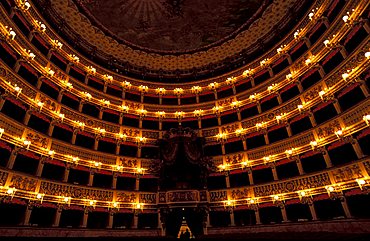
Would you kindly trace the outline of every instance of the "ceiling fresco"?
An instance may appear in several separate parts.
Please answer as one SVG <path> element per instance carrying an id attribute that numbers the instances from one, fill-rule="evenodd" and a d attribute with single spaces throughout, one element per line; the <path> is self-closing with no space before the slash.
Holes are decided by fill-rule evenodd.
<path id="1" fill-rule="evenodd" d="M 260 0 L 108 0 L 76 0 L 77 3 L 84 8 L 88 15 L 117 37 L 130 43 L 141 47 L 159 51 L 169 51 L 184 52 L 208 46 L 224 40 L 241 30 L 254 20 L 253 15 L 263 6 L 269 5 L 272 1 Z"/>

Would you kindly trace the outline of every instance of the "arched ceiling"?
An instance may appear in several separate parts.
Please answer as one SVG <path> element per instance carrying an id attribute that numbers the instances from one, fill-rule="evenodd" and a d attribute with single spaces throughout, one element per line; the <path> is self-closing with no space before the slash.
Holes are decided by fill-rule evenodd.
<path id="1" fill-rule="evenodd" d="M 226 73 L 245 65 L 279 43 L 286 33 L 293 30 L 295 25 L 303 18 L 315 1 L 307 0 L 108 0 L 34 0 L 46 21 L 52 25 L 71 46 L 87 56 L 111 69 L 128 76 L 149 80 L 169 82 L 179 82 L 201 79 Z"/>
<path id="2" fill-rule="evenodd" d="M 98 22 L 117 37 L 130 43 L 141 47 L 159 52 L 163 51 L 186 52 L 219 43 L 228 38 L 228 36 L 242 29 L 249 23 L 256 19 L 257 11 L 264 11 L 272 1 L 264 0 L 208 0 L 204 1 L 196 0 L 112 0 L 108 1 L 104 0 L 81 0 L 77 2 L 85 11 L 86 15 Z"/>

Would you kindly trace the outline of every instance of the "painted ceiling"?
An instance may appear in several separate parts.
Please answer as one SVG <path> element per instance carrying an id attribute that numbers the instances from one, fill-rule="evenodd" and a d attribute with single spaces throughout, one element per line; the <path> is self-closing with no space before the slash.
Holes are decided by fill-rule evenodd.
<path id="1" fill-rule="evenodd" d="M 117 37 L 135 45 L 145 48 L 158 51 L 165 51 L 186 52 L 208 46 L 224 40 L 234 33 L 243 29 L 243 27 L 253 20 L 253 16 L 262 5 L 268 5 L 265 0 L 108 0 L 76 0 L 79 5 L 83 7 L 87 14 Z"/>

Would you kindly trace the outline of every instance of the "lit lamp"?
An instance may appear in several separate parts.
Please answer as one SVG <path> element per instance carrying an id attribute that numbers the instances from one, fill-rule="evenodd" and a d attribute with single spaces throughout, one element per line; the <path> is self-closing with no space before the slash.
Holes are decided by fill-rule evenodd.
<path id="1" fill-rule="evenodd" d="M 248 167 L 249 165 L 249 164 L 247 160 L 242 162 L 241 161 L 242 168 Z"/>
<path id="2" fill-rule="evenodd" d="M 41 112 L 44 105 L 44 103 L 40 101 L 39 102 L 38 100 L 37 105 L 39 108 L 40 113 Z"/>
<path id="3" fill-rule="evenodd" d="M 25 51 L 25 55 L 26 59 L 30 61 L 35 60 L 33 59 L 37 56 L 29 50 L 23 50 Z"/>
<path id="4" fill-rule="evenodd" d="M 343 134 L 343 131 L 342 130 L 338 130 L 334 132 L 338 139 L 340 139 Z"/>
<path id="5" fill-rule="evenodd" d="M 108 100 L 102 99 L 98 101 L 103 105 L 107 106 L 108 108 L 110 105 L 110 101 Z"/>
<path id="6" fill-rule="evenodd" d="M 266 67 L 268 64 L 269 59 L 267 58 L 260 61 L 260 66 L 262 67 Z"/>
<path id="7" fill-rule="evenodd" d="M 147 112 L 147 110 L 143 109 L 138 109 L 137 111 L 142 119 L 143 118 L 146 116 Z"/>
<path id="8" fill-rule="evenodd" d="M 113 80 L 113 76 L 106 74 L 104 76 L 105 81 L 109 82 L 110 84 Z"/>
<path id="9" fill-rule="evenodd" d="M 248 77 L 252 75 L 252 70 L 250 69 L 248 69 L 244 71 L 243 74 L 244 77 Z"/>
<path id="10" fill-rule="evenodd" d="M 56 151 L 50 150 L 48 152 L 49 157 L 52 159 L 54 158 L 55 152 Z"/>
<path id="11" fill-rule="evenodd" d="M 38 193 L 35 195 L 35 199 L 39 202 L 42 203 L 43 199 L 45 195 L 45 194 Z"/>
<path id="12" fill-rule="evenodd" d="M 93 207 L 91 208 L 95 209 L 97 201 L 95 200 L 86 200 L 86 206 Z"/>
<path id="13" fill-rule="evenodd" d="M 203 110 L 199 109 L 198 110 L 194 110 L 193 114 L 195 115 L 193 116 L 200 118 L 202 116 Z"/>
<path id="14" fill-rule="evenodd" d="M 279 115 L 275 116 L 277 123 L 277 124 L 281 124 L 286 118 L 286 113 L 282 113 Z"/>
<path id="15" fill-rule="evenodd" d="M 199 94 L 202 90 L 203 89 L 199 86 L 193 86 L 191 89 L 192 93 L 197 94 Z"/>
<path id="16" fill-rule="evenodd" d="M 144 208 L 144 204 L 143 203 L 135 202 L 137 203 L 132 203 L 132 208 L 135 216 L 142 212 Z"/>
<path id="17" fill-rule="evenodd" d="M 288 80 L 292 80 L 293 78 L 293 77 L 292 73 L 290 73 L 286 75 L 286 79 Z"/>
<path id="18" fill-rule="evenodd" d="M 15 31 L 10 27 L 7 26 L 5 27 L 8 31 L 7 38 L 11 40 L 14 40 L 16 35 Z"/>
<path id="19" fill-rule="evenodd" d="M 363 189 L 363 186 L 367 184 L 366 180 L 364 179 L 356 179 L 356 181 L 358 184 L 361 190 Z"/>
<path id="20" fill-rule="evenodd" d="M 5 131 L 3 128 L 0 128 L 0 139 Z"/>
<path id="21" fill-rule="evenodd" d="M 87 100 L 89 100 L 90 101 L 92 97 L 92 95 L 91 94 L 87 92 L 83 92 L 82 94 L 84 95 L 84 99 Z"/>
<path id="22" fill-rule="evenodd" d="M 323 99 L 324 101 L 324 95 L 327 93 L 323 90 L 322 89 L 319 93 L 319 95 L 322 101 Z"/>
<path id="23" fill-rule="evenodd" d="M 16 93 L 17 93 L 16 97 L 18 98 L 20 93 L 22 92 L 22 88 L 20 88 L 19 85 L 18 87 L 16 83 L 13 88 Z"/>
<path id="24" fill-rule="evenodd" d="M 14 196 L 17 190 L 16 188 L 12 187 L 13 188 L 8 188 L 6 191 L 6 195 L 10 197 L 12 199 Z"/>
<path id="25" fill-rule="evenodd" d="M 370 51 L 369 51 L 365 53 L 365 58 L 370 59 Z"/>
<path id="26" fill-rule="evenodd" d="M 350 70 L 346 70 L 348 71 L 342 74 L 342 76 L 343 80 L 347 82 L 347 78 L 348 80 Z"/>
<path id="27" fill-rule="evenodd" d="M 249 96 L 249 100 L 252 102 L 255 102 L 257 99 L 257 94 L 255 93 Z"/>
<path id="28" fill-rule="evenodd" d="M 131 84 L 131 83 L 127 81 L 123 81 L 122 84 L 121 83 L 123 89 L 126 90 L 130 89 L 132 85 Z"/>
<path id="29" fill-rule="evenodd" d="M 208 85 L 208 87 L 209 89 L 215 91 L 216 91 L 219 86 L 219 83 L 215 82 L 211 83 Z"/>
<path id="30" fill-rule="evenodd" d="M 25 140 L 24 139 L 23 144 L 26 148 L 28 151 L 31 144 L 31 141 L 27 140 Z"/>
<path id="31" fill-rule="evenodd" d="M 214 114 L 219 115 L 223 107 L 221 106 L 214 106 L 212 109 Z"/>
<path id="32" fill-rule="evenodd" d="M 17 0 L 16 2 L 18 7 L 22 10 L 24 11 L 28 11 L 31 6 L 29 2 L 26 0 Z"/>
<path id="33" fill-rule="evenodd" d="M 236 81 L 236 78 L 234 77 L 230 77 L 226 79 L 226 83 L 229 85 L 233 85 Z"/>
<path id="34" fill-rule="evenodd" d="M 232 109 L 237 109 L 239 107 L 240 103 L 240 101 L 233 101 L 231 104 L 231 106 L 234 108 Z"/>
<path id="35" fill-rule="evenodd" d="M 149 88 L 148 87 L 148 86 L 141 85 L 137 88 L 139 88 L 139 90 L 142 94 L 147 93 Z"/>
<path id="36" fill-rule="evenodd" d="M 109 206 L 110 209 L 115 210 L 119 210 L 119 206 L 120 206 L 118 202 L 111 202 Z"/>
<path id="37" fill-rule="evenodd" d="M 119 106 L 119 108 L 120 108 L 122 112 L 127 113 L 129 109 L 129 107 L 123 104 L 124 105 Z"/>
<path id="38" fill-rule="evenodd" d="M 44 24 L 40 21 L 36 20 L 35 23 L 36 27 L 39 32 L 44 33 L 46 30 L 46 25 Z"/>
<path id="39" fill-rule="evenodd" d="M 157 111 L 156 114 L 157 115 L 159 119 L 161 119 L 165 118 L 166 113 L 163 111 Z"/>
<path id="40" fill-rule="evenodd" d="M 52 77 L 54 76 L 55 72 L 55 71 L 48 67 L 45 67 L 45 69 L 47 76 Z"/>
<path id="41" fill-rule="evenodd" d="M 364 120 L 367 126 L 369 126 L 370 124 L 370 114 L 363 116 L 363 120 Z"/>
<path id="42" fill-rule="evenodd" d="M 166 90 L 165 88 L 157 88 L 156 91 L 157 94 L 161 96 L 165 94 Z"/>
<path id="43" fill-rule="evenodd" d="M 228 212 L 232 212 L 232 211 L 235 207 L 236 206 L 236 202 L 237 201 L 233 200 L 227 199 L 229 200 L 223 201 L 224 209 L 230 211 Z"/>
<path id="44" fill-rule="evenodd" d="M 260 130 L 266 128 L 266 123 L 264 122 L 260 122 L 262 123 L 256 123 L 256 128 L 258 132 Z"/>
<path id="45" fill-rule="evenodd" d="M 300 114 L 301 113 L 304 111 L 304 105 L 302 104 L 298 105 L 297 106 L 298 109 Z"/>
<path id="46" fill-rule="evenodd" d="M 227 136 L 226 133 L 220 133 L 216 135 L 216 138 L 218 142 L 223 142 L 227 140 Z"/>
<path id="47" fill-rule="evenodd" d="M 273 92 L 275 87 L 275 84 L 270 85 L 272 86 L 270 86 L 269 85 L 267 89 L 269 93 Z"/>
<path id="48" fill-rule="evenodd" d="M 180 122 L 183 117 L 184 116 L 184 112 L 182 111 L 176 111 L 175 114 L 176 117 Z"/>
<path id="49" fill-rule="evenodd" d="M 72 198 L 71 197 L 67 197 L 61 196 L 60 198 L 59 196 L 59 201 L 57 201 L 61 204 L 62 204 L 70 206 Z"/>
<path id="50" fill-rule="evenodd" d="M 73 54 L 68 56 L 70 57 L 70 58 L 73 63 L 78 63 L 80 61 L 79 57 Z"/>
<path id="51" fill-rule="evenodd" d="M 60 49 L 64 46 L 63 45 L 60 41 L 56 40 L 52 40 L 52 41 L 54 48 L 59 49 Z"/>
<path id="52" fill-rule="evenodd" d="M 95 75 L 96 73 L 96 68 L 92 67 L 94 66 L 89 66 L 87 69 L 87 73 L 91 75 Z"/>
<path id="53" fill-rule="evenodd" d="M 291 148 L 293 149 L 287 150 L 286 149 L 285 153 L 288 158 L 292 157 L 293 153 L 294 155 L 295 149 L 296 148 Z"/>
<path id="54" fill-rule="evenodd" d="M 172 91 L 174 91 L 174 94 L 178 96 L 178 97 L 182 95 L 184 91 L 182 88 L 176 88 Z"/>
<path id="55" fill-rule="evenodd" d="M 315 147 L 316 148 L 318 144 L 317 141 L 312 141 L 311 140 L 310 145 L 313 151 L 314 149 L 315 151 Z"/>
<path id="56" fill-rule="evenodd" d="M 137 136 L 136 139 L 136 143 L 137 143 L 139 148 L 141 148 L 142 145 L 146 143 L 146 138 L 144 137 Z"/>

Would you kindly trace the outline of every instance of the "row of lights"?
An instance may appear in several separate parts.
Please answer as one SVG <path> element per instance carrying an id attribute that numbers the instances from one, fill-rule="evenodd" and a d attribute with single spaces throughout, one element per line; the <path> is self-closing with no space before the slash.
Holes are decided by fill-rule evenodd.
<path id="1" fill-rule="evenodd" d="M 219 83 L 215 82 L 209 84 L 209 89 L 215 90 L 214 89 L 218 88 L 219 84 Z M 181 88 L 176 88 L 175 90 L 174 88 L 174 93 L 178 95 L 180 95 L 185 91 Z M 236 79 L 234 77 L 231 77 L 227 78 L 227 83 L 235 83 Z M 258 95 L 254 94 L 256 95 L 251 95 L 249 99 L 252 101 L 256 101 Z M 46 69 L 47 73 L 51 76 L 55 75 L 54 74 L 54 71 L 50 69 Z M 139 86 L 139 88 L 143 91 L 148 91 L 148 87 L 146 86 Z M 164 88 L 160 88 L 156 90 L 159 93 L 165 93 L 166 90 Z M 113 77 L 108 75 L 104 75 L 105 79 L 112 81 Z M 96 69 L 91 66 L 88 68 L 90 72 L 95 73 Z M 109 107 L 110 103 L 109 101 L 104 100 L 103 104 Z M 270 86 L 269 85 L 268 90 L 269 94 L 273 90 L 274 86 Z M 312 62 L 312 55 L 310 58 L 306 60 L 306 63 L 309 64 Z M 201 87 L 197 86 L 194 86 L 194 90 L 201 91 Z M 288 74 L 286 79 L 292 79 L 292 74 Z M 74 56 L 71 57 L 75 60 L 79 61 L 78 57 L 74 55 Z M 368 52 L 364 55 L 368 58 L 370 57 L 370 52 Z M 129 82 L 125 81 L 125 86 L 131 86 Z M 90 93 L 88 98 L 90 101 L 92 97 Z M 127 111 L 129 110 L 125 107 L 121 106 Z M 73 87 L 70 83 L 70 89 L 74 88 Z M 282 51 L 281 47 L 278 52 Z M 235 106 L 231 105 L 231 107 L 235 108 Z M 264 63 L 268 60 L 266 59 L 265 59 Z M 98 101 L 102 104 L 101 100 Z M 122 109 L 120 105 L 119 109 Z M 240 103 L 238 104 L 242 104 L 244 103 Z M 55 41 L 58 43 L 60 42 Z M 163 116 L 160 117 L 164 118 Z M 247 71 L 250 72 L 250 70 Z M 33 57 L 34 59 L 34 54 Z"/>
<path id="2" fill-rule="evenodd" d="M 330 143 L 337 140 L 332 138 L 329 136 L 325 139 L 315 140 L 310 142 L 309 144 L 287 150 L 283 153 L 279 153 L 277 154 L 266 156 L 260 159 L 250 160 L 245 160 L 239 163 L 232 165 L 241 165 L 243 168 L 252 166 L 252 163 L 259 162 L 257 161 L 262 160 L 264 165 L 271 162 L 275 162 L 282 158 L 291 158 L 292 156 L 296 156 L 306 151 L 305 148 L 307 146 L 311 148 L 309 149 L 315 150 L 319 147 Z M 334 131 L 334 135 L 339 139 L 345 135 L 350 135 L 351 133 L 350 129 L 353 129 L 354 133 L 362 129 L 355 124 L 353 128 L 349 128 L 341 129 Z M 218 167 L 219 171 L 227 171 L 231 169 L 231 164 L 227 163 L 225 164 L 220 164 Z M 370 115 L 364 115 L 363 120 L 369 128 L 370 125 Z M 219 133 L 217 136 L 218 139 L 226 138 L 226 133 Z M 241 129 L 235 131 L 237 134 L 241 132 Z M 344 133 L 344 129 L 345 131 L 347 133 Z"/>
<path id="3" fill-rule="evenodd" d="M 44 156 L 45 154 L 52 159 L 57 155 L 59 160 L 68 162 L 77 165 L 81 165 L 101 169 L 103 164 L 101 162 L 82 160 L 78 157 L 73 156 L 69 155 L 57 154 L 53 150 L 41 149 L 37 151 Z M 300 147 L 296 147 L 279 154 L 271 155 L 262 158 L 264 164 L 271 162 L 275 162 L 277 157 L 283 154 L 288 158 L 301 153 L 306 145 Z M 129 167 L 125 167 L 118 165 L 114 165 L 104 164 L 103 169 L 114 171 L 124 171 L 125 169 L 134 170 L 135 174 L 143 175 L 146 169 L 140 167 L 134 168 Z M 32 143 L 30 140 L 19 138 L 13 138 L 15 142 L 14 143 L 22 146 L 26 149 L 29 150 Z M 313 151 L 319 146 L 326 144 L 325 140 L 316 140 L 310 142 L 309 145 Z M 257 159 L 255 160 L 251 160 L 245 161 L 245 160 L 240 163 L 243 167 L 251 166 L 251 164 L 261 159 Z M 225 171 L 230 169 L 230 164 L 223 164 L 218 166 L 220 171 Z M 337 138 L 341 138 L 344 134 L 342 129 L 334 131 L 334 133 Z M 370 125 L 370 115 L 366 115 L 362 117 L 368 127 Z M 0 128 L 0 138 L 2 138 L 5 132 L 5 128 Z M 144 142 L 146 141 L 144 137 L 138 137 L 138 142 Z M 100 129 L 96 129 L 98 133 L 103 133 L 106 131 L 104 129 Z M 119 134 L 118 138 L 126 138 L 127 136 L 123 134 Z M 360 127 L 356 127 L 354 131 L 358 131 Z M 346 129 L 348 135 L 350 127 Z M 38 146 L 33 146 L 37 150 Z M 81 123 L 79 124 L 82 126 L 84 125 Z M 331 139 L 329 136 L 327 139 Z"/>
<path id="4" fill-rule="evenodd" d="M 28 194 L 23 197 L 19 195 L 21 198 L 25 198 L 33 201 L 37 201 L 41 203 L 44 201 L 45 196 L 47 196 L 49 201 L 53 202 L 53 201 L 58 203 L 60 204 L 64 204 L 70 206 L 72 202 L 73 198 L 72 197 L 60 196 L 46 195 L 43 193 L 32 193 L 28 192 L 26 193 Z M 131 205 L 132 209 L 138 209 L 143 210 L 145 205 L 144 203 L 136 202 L 127 203 L 121 202 L 110 202 L 98 201 L 105 204 L 104 206 L 110 208 L 119 209 L 123 205 L 127 205 L 127 204 Z M 7 188 L 3 186 L 0 186 L 0 195 L 4 195 L 10 197 L 10 199 L 12 199 L 16 196 L 16 192 L 20 191 L 23 195 L 24 191 L 23 190 L 19 190 L 14 187 L 9 187 Z M 94 208 L 96 207 L 98 202 L 97 200 L 85 199 L 74 199 L 77 201 L 77 205 L 89 206 Z M 50 200 L 50 198 L 56 200 Z"/>
<path id="5" fill-rule="evenodd" d="M 32 145 L 32 150 L 42 155 L 46 155 L 51 159 L 57 158 L 56 159 L 77 165 L 88 166 L 86 167 L 94 168 L 103 169 L 111 171 L 124 172 L 125 170 L 130 173 L 134 173 L 138 175 L 143 175 L 147 169 L 139 167 L 131 168 L 133 167 L 125 167 L 120 165 L 116 165 L 104 164 L 100 162 L 81 159 L 79 157 L 57 153 L 53 150 L 44 149 L 32 144 L 31 140 L 24 139 L 17 137 L 13 138 L 13 137 L 7 135 L 7 138 L 4 138 L 4 140 L 9 141 L 8 137 L 11 137 L 13 139 L 12 143 L 20 146 L 26 149 L 26 150 L 30 150 Z M 0 138 L 2 138 L 5 132 L 4 128 L 0 128 Z M 139 141 L 143 142 L 145 141 L 142 137 Z"/>
<path id="6" fill-rule="evenodd" d="M 321 194 L 321 191 L 317 192 L 317 190 L 322 188 L 315 188 L 316 192 L 312 189 L 301 190 L 294 193 L 297 195 L 297 196 L 293 197 L 293 193 L 279 194 L 263 197 L 259 197 L 234 200 L 236 199 L 230 199 L 223 201 L 222 202 L 225 208 L 234 208 L 237 204 L 239 202 L 247 201 L 248 206 L 249 205 L 253 205 L 261 203 L 260 199 L 264 201 L 262 202 L 267 202 L 272 201 L 273 203 L 278 202 L 280 201 L 285 202 L 286 199 L 292 199 L 298 196 L 298 198 L 301 199 L 308 197 L 313 197 L 311 196 Z M 325 191 L 326 192 L 327 192 L 329 196 L 334 193 L 340 193 L 347 188 L 344 187 L 343 188 L 341 184 L 333 184 L 335 185 L 326 186 L 324 187 Z M 369 184 L 368 178 L 363 178 L 361 179 L 356 179 L 355 182 L 356 182 L 362 191 L 363 187 Z"/>
<path id="7" fill-rule="evenodd" d="M 323 12 L 323 9 L 319 10 L 318 8 L 314 8 L 308 16 L 309 19 L 312 20 L 317 19 L 319 15 Z M 25 1 L 19 0 L 21 1 L 17 1 L 17 5 L 26 12 L 30 7 L 29 1 Z M 198 86 L 193 86 L 190 91 L 197 94 L 201 92 L 202 87 Z M 286 52 L 287 44 L 281 46 L 277 49 L 277 53 L 280 55 L 281 53 Z M 233 84 L 238 80 L 234 77 L 229 77 L 224 81 L 228 84 Z M 209 84 L 208 87 L 211 90 L 217 89 L 220 83 L 215 82 Z M 184 90 L 180 88 L 175 88 L 173 91 L 175 95 L 183 94 Z M 87 67 L 87 72 L 96 75 L 96 69 L 91 66 Z M 154 90 L 158 95 L 163 95 L 165 91 L 164 88 L 158 88 Z M 79 58 L 75 55 L 69 55 L 71 60 L 75 63 L 79 63 Z M 138 86 L 138 90 L 145 92 L 149 92 L 149 88 L 146 86 Z M 261 66 L 266 66 L 271 59 L 263 59 L 260 63 Z M 243 72 L 242 76 L 248 76 L 252 72 L 256 71 L 248 69 Z M 131 84 L 125 80 L 121 85 L 125 88 L 130 88 Z M 45 32 L 46 27 L 44 24 L 41 32 Z M 34 17 L 29 13 L 28 15 L 34 22 Z M 113 77 L 110 75 L 110 82 L 113 82 Z M 61 50 L 61 45 L 57 47 Z M 299 36 L 294 35 L 295 39 Z M 43 24 L 37 24 L 41 26 Z M 302 29 L 299 31 L 302 32 Z"/>

